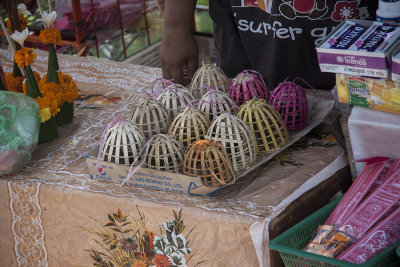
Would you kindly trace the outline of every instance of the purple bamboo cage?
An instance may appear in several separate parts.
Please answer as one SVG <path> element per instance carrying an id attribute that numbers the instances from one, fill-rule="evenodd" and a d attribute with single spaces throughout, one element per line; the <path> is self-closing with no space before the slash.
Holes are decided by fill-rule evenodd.
<path id="1" fill-rule="evenodd" d="M 288 130 L 300 130 L 304 128 L 307 124 L 308 118 L 308 104 L 306 94 L 304 88 L 294 82 L 285 82 L 287 81 L 281 83 L 272 91 L 269 103 L 275 107 L 275 108 L 282 117 L 286 125 Z"/>
<path id="2" fill-rule="evenodd" d="M 262 77 L 258 72 L 251 70 L 245 70 L 240 73 L 234 78 L 230 87 L 229 94 L 236 103 L 239 106 L 245 102 L 254 98 L 255 97 L 262 99 L 269 99 L 269 92 Z"/>

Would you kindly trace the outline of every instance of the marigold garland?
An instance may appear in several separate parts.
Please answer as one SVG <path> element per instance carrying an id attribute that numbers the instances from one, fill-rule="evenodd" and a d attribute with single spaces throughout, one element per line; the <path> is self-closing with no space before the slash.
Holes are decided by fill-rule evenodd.
<path id="1" fill-rule="evenodd" d="M 47 44 L 59 44 L 61 40 L 61 32 L 53 27 L 50 28 L 47 28 L 41 31 L 39 36 L 42 43 Z"/>
<path id="2" fill-rule="evenodd" d="M 78 97 L 78 88 L 75 82 L 73 81 L 71 76 L 66 74 L 64 74 L 61 72 L 59 72 L 59 79 L 63 96 L 63 102 L 73 103 Z"/>
<path id="3" fill-rule="evenodd" d="M 34 63 L 35 58 L 36 60 L 36 55 L 37 54 L 33 53 L 33 48 L 23 48 L 21 49 L 16 51 L 14 57 L 15 62 L 17 63 L 19 68 L 24 68 L 24 67 Z"/>
<path id="4" fill-rule="evenodd" d="M 24 30 L 27 26 L 28 25 L 28 21 L 23 15 L 19 15 L 19 28 L 20 28 L 19 30 L 20 32 Z M 12 32 L 11 25 L 11 21 L 9 18 L 7 21 L 7 25 L 8 31 L 11 35 L 13 31 Z"/>
<path id="5" fill-rule="evenodd" d="M 65 102 L 72 103 L 77 99 L 79 92 L 78 93 L 78 88 L 75 82 L 73 81 L 71 76 L 67 74 L 64 74 L 60 71 L 58 74 L 59 79 L 60 83 L 60 87 L 55 90 L 59 90 L 61 94 L 61 98 L 60 103 L 62 104 Z M 47 79 L 47 74 L 45 74 L 42 79 L 42 80 L 46 81 Z"/>
<path id="6" fill-rule="evenodd" d="M 14 77 L 12 71 L 11 73 L 7 73 L 5 76 L 5 80 L 7 87 L 8 91 L 19 93 L 23 93 L 23 85 L 24 77 L 20 76 Z"/>
<path id="7" fill-rule="evenodd" d="M 53 82 L 49 83 L 46 82 L 46 78 L 45 76 L 40 79 L 40 75 L 36 72 L 34 72 L 35 79 L 37 80 L 39 89 L 43 97 L 37 97 L 35 100 L 39 105 L 41 111 L 45 109 L 45 108 L 49 108 L 49 111 L 45 111 L 48 112 L 52 115 L 50 116 L 54 116 L 60 111 L 60 107 L 63 102 L 63 94 L 61 91 L 61 86 L 58 84 Z M 26 94 L 26 89 L 27 87 L 26 83 L 24 83 L 24 94 Z M 41 118 L 45 118 L 42 115 Z"/>

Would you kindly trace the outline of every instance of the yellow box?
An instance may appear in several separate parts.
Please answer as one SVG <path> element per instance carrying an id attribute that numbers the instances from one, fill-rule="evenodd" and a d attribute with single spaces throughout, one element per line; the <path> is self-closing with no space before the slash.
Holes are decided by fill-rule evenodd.
<path id="1" fill-rule="evenodd" d="M 336 74 L 336 82 L 339 102 L 349 104 L 396 114 L 400 114 L 400 82 L 394 81 L 390 79 L 376 79 L 357 76 L 351 76 L 344 74 Z"/>

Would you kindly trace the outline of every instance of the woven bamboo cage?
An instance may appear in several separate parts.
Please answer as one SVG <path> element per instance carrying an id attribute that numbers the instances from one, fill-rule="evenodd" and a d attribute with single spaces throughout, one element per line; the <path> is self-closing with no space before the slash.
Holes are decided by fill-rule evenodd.
<path id="1" fill-rule="evenodd" d="M 168 131 L 169 135 L 173 136 L 183 143 L 185 147 L 198 140 L 203 139 L 210 125 L 210 121 L 207 116 L 201 111 L 196 108 L 192 107 L 188 107 L 180 111 L 176 117 L 174 118 Z"/>
<path id="2" fill-rule="evenodd" d="M 247 168 L 256 158 L 256 150 L 254 140 L 249 127 L 245 122 L 236 116 L 231 114 L 222 114 L 214 119 L 207 133 L 206 139 L 221 142 L 231 160 L 234 171 L 239 172 Z"/>
<path id="3" fill-rule="evenodd" d="M 262 99 L 254 99 L 246 102 L 242 105 L 237 116 L 242 119 L 245 123 L 249 125 L 251 132 L 256 143 L 256 147 L 257 155 L 266 152 L 271 153 L 288 143 L 289 139 L 289 135 L 286 127 L 281 117 L 274 107 Z"/>
<path id="4" fill-rule="evenodd" d="M 229 94 L 236 103 L 239 106 L 245 102 L 254 98 L 255 97 L 263 99 L 269 99 L 269 91 L 265 84 L 265 83 L 261 75 L 257 72 L 250 70 L 244 70 L 236 76 L 233 80 L 229 90 Z"/>
<path id="5" fill-rule="evenodd" d="M 190 88 L 193 95 L 196 99 L 200 99 L 207 91 L 207 87 L 213 87 L 217 90 L 223 91 L 224 92 L 228 92 L 229 87 L 228 83 L 228 79 L 221 69 L 211 64 L 205 60 L 203 60 L 202 67 L 196 71 L 192 79 Z"/>
<path id="6" fill-rule="evenodd" d="M 130 120 L 140 128 L 146 138 L 149 138 L 155 134 L 166 133 L 170 124 L 171 119 L 168 112 L 162 103 L 156 100 L 150 98 L 145 96 L 138 101 L 134 104 L 132 116 Z"/>
<path id="7" fill-rule="evenodd" d="M 145 138 L 139 127 L 130 122 L 122 122 L 118 123 L 111 127 L 105 135 L 104 144 L 101 151 L 101 159 L 108 162 L 125 165 L 131 165 L 134 161 L 136 157 L 140 157 L 139 153 L 143 146 L 145 142 Z"/>
<path id="8" fill-rule="evenodd" d="M 278 112 L 282 117 L 286 125 L 288 130 L 298 130 L 302 129 L 307 125 L 308 117 L 308 103 L 306 95 L 304 88 L 297 84 L 293 82 L 283 82 L 278 85 L 272 92 L 269 101 L 270 104 L 273 105 Z"/>
<path id="9" fill-rule="evenodd" d="M 224 113 L 228 113 L 233 114 L 236 110 L 236 104 L 227 93 L 217 90 L 216 91 L 213 87 L 209 87 L 207 93 L 205 93 L 198 103 L 198 109 L 204 112 L 208 116 L 211 121 L 216 117 Z"/>
<path id="10" fill-rule="evenodd" d="M 235 182 L 235 175 L 228 156 L 224 148 L 220 142 L 218 142 L 207 140 L 198 140 L 189 146 L 184 156 L 184 165 L 183 172 L 187 175 L 200 177 L 205 186 L 224 186 L 232 184 Z"/>
<path id="11" fill-rule="evenodd" d="M 146 168 L 149 168 L 162 171 L 174 172 L 178 173 L 182 172 L 183 167 L 184 147 L 182 143 L 171 136 L 166 134 L 160 134 L 156 136 L 151 142 L 149 150 L 146 156 L 145 164 Z"/>
<path id="12" fill-rule="evenodd" d="M 168 110 L 170 117 L 174 118 L 182 108 L 186 107 L 189 104 L 194 100 L 194 96 L 191 93 L 189 89 L 182 86 L 183 85 L 176 84 L 175 84 L 167 86 L 162 93 L 158 96 L 157 100 L 161 102 L 165 107 Z"/>

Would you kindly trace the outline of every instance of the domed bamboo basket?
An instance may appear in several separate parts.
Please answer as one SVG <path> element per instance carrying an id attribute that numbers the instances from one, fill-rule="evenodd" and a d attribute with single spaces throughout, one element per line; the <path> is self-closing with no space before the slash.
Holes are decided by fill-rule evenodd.
<path id="1" fill-rule="evenodd" d="M 134 161 L 136 157 L 140 157 L 139 153 L 143 146 L 146 140 L 142 132 L 137 126 L 130 122 L 122 122 L 118 123 L 111 127 L 105 135 L 104 144 L 102 148 L 101 155 L 101 159 L 108 162 L 113 163 L 125 165 L 131 165 Z"/>
<path id="2" fill-rule="evenodd" d="M 269 92 L 261 75 L 257 72 L 250 70 L 245 70 L 239 74 L 233 79 L 229 90 L 229 94 L 236 103 L 239 106 L 245 102 L 254 98 L 255 97 L 262 99 L 269 99 Z"/>
<path id="3" fill-rule="evenodd" d="M 213 87 L 217 90 L 223 91 L 224 92 L 228 92 L 229 87 L 228 83 L 228 79 L 221 69 L 211 64 L 208 60 L 203 60 L 201 68 L 197 70 L 192 79 L 190 87 L 191 91 L 193 95 L 196 99 L 200 99 L 207 91 L 207 87 Z"/>
<path id="4" fill-rule="evenodd" d="M 307 124 L 308 120 L 308 103 L 306 95 L 304 88 L 298 85 L 293 82 L 283 82 L 278 85 L 272 92 L 269 101 L 270 104 L 273 105 L 278 112 L 282 117 L 286 125 L 288 130 L 300 130 L 304 128 Z"/>
<path id="5" fill-rule="evenodd" d="M 147 139 L 156 134 L 166 133 L 170 124 L 171 119 L 168 112 L 162 103 L 156 100 L 151 99 L 145 95 L 134 105 L 132 114 L 131 121 L 139 127 Z"/>
<path id="6" fill-rule="evenodd" d="M 215 118 L 210 127 L 207 134 L 206 139 L 221 142 L 231 160 L 234 171 L 239 172 L 247 168 L 250 164 L 254 162 L 256 158 L 256 150 L 254 140 L 248 125 L 235 115 L 225 113 Z"/>
<path id="7" fill-rule="evenodd" d="M 208 140 L 198 140 L 190 145 L 187 150 L 184 157 L 184 174 L 191 176 L 195 176 L 200 177 L 205 186 L 224 186 L 232 184 L 235 182 L 235 175 L 228 156 L 224 148 L 221 143 Z"/>
<path id="8" fill-rule="evenodd" d="M 286 127 L 281 117 L 274 107 L 262 99 L 254 99 L 244 103 L 241 108 L 237 116 L 243 120 L 249 126 L 256 144 L 257 155 L 265 152 L 267 153 L 271 153 L 285 145 L 289 142 L 289 135 Z"/>
<path id="9" fill-rule="evenodd" d="M 198 103 L 198 109 L 204 112 L 208 116 L 211 121 L 216 117 L 224 113 L 228 113 L 233 114 L 235 113 L 236 105 L 235 103 L 227 93 L 217 90 L 216 91 L 213 87 L 209 87 L 207 93 L 205 93 Z"/>
<path id="10" fill-rule="evenodd" d="M 183 166 L 184 151 L 184 147 L 182 143 L 171 136 L 166 134 L 158 134 L 152 141 L 148 152 L 146 156 L 145 164 L 146 168 L 158 170 L 178 173 L 182 172 Z"/>
<path id="11" fill-rule="evenodd" d="M 158 96 L 157 100 L 161 102 L 165 107 L 168 111 L 171 118 L 174 118 L 182 108 L 186 107 L 189 104 L 194 100 L 194 96 L 191 94 L 190 90 L 178 84 L 174 84 L 167 87 L 166 87 L 162 93 Z"/>
<path id="12" fill-rule="evenodd" d="M 174 137 L 183 143 L 185 147 L 198 140 L 203 139 L 211 123 L 207 116 L 201 111 L 196 108 L 192 107 L 190 108 L 186 108 L 180 111 L 177 115 L 172 122 L 168 131 L 168 134 Z"/>

